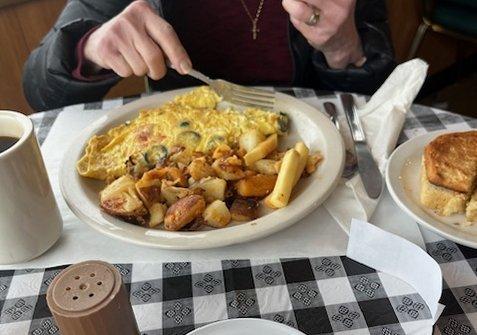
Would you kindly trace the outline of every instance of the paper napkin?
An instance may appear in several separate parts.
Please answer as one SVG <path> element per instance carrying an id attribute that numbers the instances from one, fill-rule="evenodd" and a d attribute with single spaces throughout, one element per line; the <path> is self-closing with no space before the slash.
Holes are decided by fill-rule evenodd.
<path id="1" fill-rule="evenodd" d="M 426 77 L 428 67 L 427 63 L 419 59 L 414 59 L 398 66 L 366 104 L 360 106 L 360 100 L 356 100 L 358 111 L 366 136 L 369 147 L 383 175 L 388 158 L 395 147 L 400 133 L 404 124 L 405 118 Z M 331 216 L 345 226 L 349 227 L 352 218 L 369 221 L 377 206 L 379 199 L 372 199 L 368 197 L 359 174 L 357 174 L 349 180 L 342 178 L 337 188 L 324 204 Z M 343 112 L 339 119 L 341 125 L 340 130 L 348 151 L 353 152 L 353 143 Z"/>

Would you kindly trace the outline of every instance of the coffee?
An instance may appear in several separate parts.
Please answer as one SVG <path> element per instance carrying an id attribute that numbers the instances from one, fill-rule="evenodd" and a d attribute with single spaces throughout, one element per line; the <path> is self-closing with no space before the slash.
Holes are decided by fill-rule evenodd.
<path id="1" fill-rule="evenodd" d="M 0 153 L 7 150 L 15 144 L 19 139 L 17 138 L 5 136 L 0 136 Z"/>

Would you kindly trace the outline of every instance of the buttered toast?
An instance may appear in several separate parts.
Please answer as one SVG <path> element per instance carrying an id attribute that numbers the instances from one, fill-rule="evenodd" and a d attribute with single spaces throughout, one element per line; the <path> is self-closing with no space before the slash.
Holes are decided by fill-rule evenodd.
<path id="1" fill-rule="evenodd" d="M 426 172 L 428 179 L 432 184 L 446 188 L 458 192 L 462 192 L 470 195 L 474 190 L 477 180 L 477 131 L 469 131 L 467 132 L 460 132 L 444 134 L 437 137 L 426 146 L 424 152 L 424 161 Z"/>
<path id="2" fill-rule="evenodd" d="M 465 214 L 467 222 L 477 222 L 477 192 L 476 188 L 477 178 L 477 131 L 467 131 L 469 132 L 451 133 L 438 136 L 425 147 L 422 161 L 420 182 L 421 186 L 420 198 L 421 204 L 437 213 L 438 215 L 447 216 L 455 214 Z"/>

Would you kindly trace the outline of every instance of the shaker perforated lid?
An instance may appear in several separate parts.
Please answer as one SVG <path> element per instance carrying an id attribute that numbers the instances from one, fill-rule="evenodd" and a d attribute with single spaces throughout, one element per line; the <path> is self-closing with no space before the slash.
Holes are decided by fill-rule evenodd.
<path id="1" fill-rule="evenodd" d="M 134 335 L 139 333 L 130 302 L 118 270 L 110 264 L 99 261 L 87 261 L 70 266 L 57 275 L 49 287 L 47 293 L 47 302 L 62 335 L 102 335 L 117 334 Z"/>

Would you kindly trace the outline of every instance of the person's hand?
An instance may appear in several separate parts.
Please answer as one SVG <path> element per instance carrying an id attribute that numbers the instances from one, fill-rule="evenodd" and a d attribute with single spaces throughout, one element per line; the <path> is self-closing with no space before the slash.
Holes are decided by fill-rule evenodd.
<path id="1" fill-rule="evenodd" d="M 122 77 L 127 77 L 132 75 L 141 76 L 146 75 L 155 80 L 162 78 L 167 73 L 166 59 L 170 61 L 172 67 L 182 74 L 186 74 L 191 69 L 192 65 L 188 55 L 171 25 L 156 14 L 147 2 L 143 0 L 133 2 L 120 13 L 95 31 L 88 37 L 84 50 L 84 56 L 87 61 L 103 69 L 110 69 Z"/>
<path id="2" fill-rule="evenodd" d="M 290 15 L 290 20 L 295 27 L 308 41 L 313 47 L 323 53 L 330 68 L 341 69 L 351 64 L 358 66 L 363 65 L 366 60 L 364 56 L 360 39 L 355 23 L 354 15 L 356 0 L 283 0 L 282 4 L 285 9 Z M 312 19 L 314 12 L 319 16 L 315 23 Z"/>

